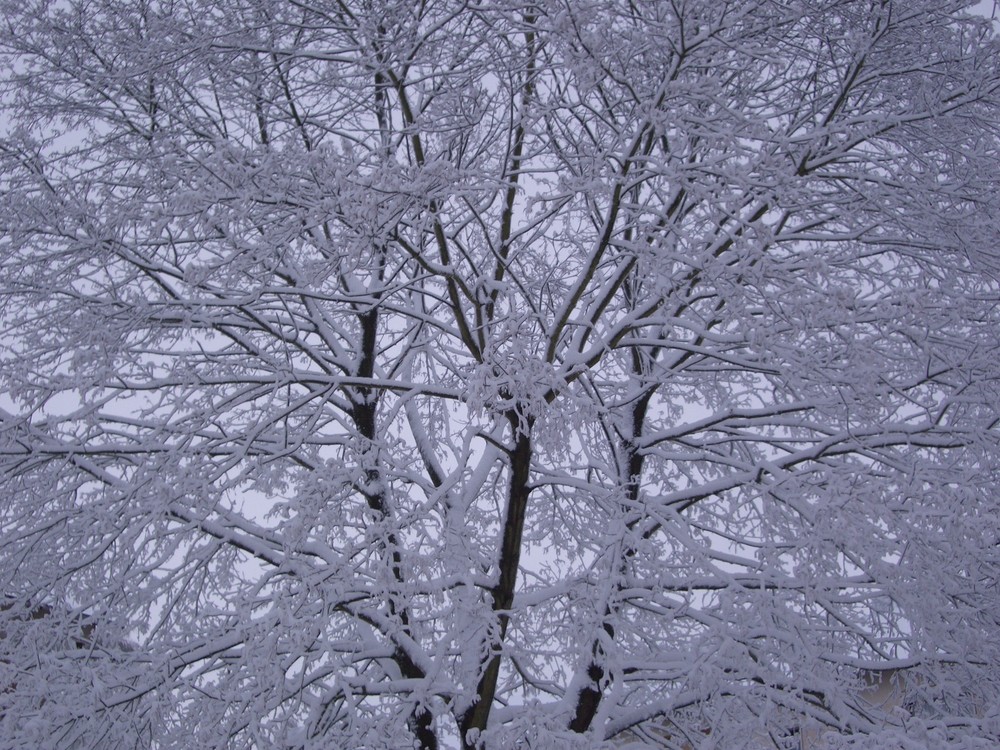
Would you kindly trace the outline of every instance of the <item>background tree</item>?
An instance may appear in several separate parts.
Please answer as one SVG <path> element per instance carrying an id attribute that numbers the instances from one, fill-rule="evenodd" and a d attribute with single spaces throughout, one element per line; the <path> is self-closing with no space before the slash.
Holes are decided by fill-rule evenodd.
<path id="1" fill-rule="evenodd" d="M 316 748 L 780 747 L 799 726 L 831 731 L 829 742 L 979 747 L 998 741 L 1000 368 L 997 42 L 965 2 L 870 0 L 420 2 L 383 0 L 21 1 L 3 3 L 3 137 L 0 147 L 1 482 L 0 525 L 0 732 L 5 747 Z M 860 699 L 871 669 L 905 673 L 906 706 L 889 716 Z"/>

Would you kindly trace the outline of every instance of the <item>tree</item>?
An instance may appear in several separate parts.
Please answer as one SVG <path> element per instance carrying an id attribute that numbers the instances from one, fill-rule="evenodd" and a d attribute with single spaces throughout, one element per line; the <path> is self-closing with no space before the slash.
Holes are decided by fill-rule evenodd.
<path id="1" fill-rule="evenodd" d="M 167 0 L 22 0 L 4 3 L 0 227 L 2 352 L 0 554 L 0 734 L 8 747 L 359 748 L 780 747 L 799 726 L 829 732 L 828 742 L 969 747 L 997 740 L 1000 693 L 1000 321 L 999 58 L 990 25 L 953 0 L 546 1 L 222 0 L 208 5 Z M 870 673 L 907 674 L 905 707 L 888 716 L 862 699 Z M 87 649 L 72 632 L 87 622 Z"/>

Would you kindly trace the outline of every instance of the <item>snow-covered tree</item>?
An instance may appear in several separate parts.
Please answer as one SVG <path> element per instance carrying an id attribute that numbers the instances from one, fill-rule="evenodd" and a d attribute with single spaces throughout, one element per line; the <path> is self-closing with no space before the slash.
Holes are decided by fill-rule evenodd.
<path id="1" fill-rule="evenodd" d="M 0 738 L 2 748 L 743 748 L 784 747 L 798 730 L 843 747 L 982 747 L 1000 738 L 1000 53 L 988 22 L 954 0 L 215 0 L 4 0 L 0 44 Z M 887 674 L 906 695 L 889 710 L 864 698 Z"/>

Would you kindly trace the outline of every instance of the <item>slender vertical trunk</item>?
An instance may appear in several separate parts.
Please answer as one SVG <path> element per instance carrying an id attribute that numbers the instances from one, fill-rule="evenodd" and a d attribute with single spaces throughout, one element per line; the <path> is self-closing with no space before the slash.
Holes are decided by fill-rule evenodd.
<path id="1" fill-rule="evenodd" d="M 378 397 L 371 388 L 359 388 L 352 409 L 352 417 L 361 439 L 367 444 L 365 450 L 365 486 L 362 491 L 368 505 L 387 526 L 383 553 L 395 584 L 402 589 L 406 579 L 403 561 L 397 536 L 390 523 L 391 509 L 381 470 L 377 463 L 377 417 Z M 376 308 L 358 315 L 361 328 L 361 354 L 358 367 L 358 377 L 367 378 L 373 377 L 377 338 L 378 315 Z M 438 744 L 432 725 L 432 714 L 426 709 L 415 707 L 407 721 L 419 744 L 420 750 L 437 750 Z M 396 644 L 392 657 L 402 676 L 408 679 L 422 679 L 426 676 L 423 671 L 401 647 Z M 398 621 L 401 631 L 409 637 L 413 637 L 409 613 L 404 600 L 397 595 L 390 594 L 387 602 L 390 615 Z"/>
<path id="2" fill-rule="evenodd" d="M 578 694 L 573 717 L 569 724 L 570 729 L 579 733 L 586 732 L 592 724 L 604 696 L 604 686 L 607 676 L 605 647 L 601 644 L 604 640 L 599 634 L 591 643 L 591 659 L 586 669 L 587 681 Z M 627 506 L 633 507 L 639 499 L 644 456 L 637 448 L 637 442 L 642 433 L 648 407 L 654 391 L 649 389 L 634 405 L 632 411 L 632 433 L 628 440 L 623 441 L 622 447 L 626 472 L 626 488 Z M 620 592 L 628 564 L 635 551 L 633 546 L 627 545 L 622 548 L 621 556 L 613 573 L 615 579 L 611 597 Z M 604 617 L 601 627 L 609 642 L 615 638 L 616 632 L 611 620 L 617 613 L 617 607 L 610 601 L 605 606 Z"/>
<path id="3" fill-rule="evenodd" d="M 475 703 L 466 710 L 461 721 L 463 748 L 476 748 L 476 737 L 487 728 L 501 666 L 501 652 L 508 627 L 522 548 L 522 539 L 528 501 L 530 493 L 529 478 L 532 449 L 529 426 L 527 430 L 517 430 L 517 418 L 511 417 L 517 435 L 513 449 L 509 452 L 510 466 L 510 481 L 508 493 L 507 510 L 502 533 L 497 582 L 491 591 L 493 601 L 492 609 L 496 617 L 496 627 L 487 637 L 491 640 L 481 652 L 488 654 L 481 666 L 481 675 L 476 687 Z"/>

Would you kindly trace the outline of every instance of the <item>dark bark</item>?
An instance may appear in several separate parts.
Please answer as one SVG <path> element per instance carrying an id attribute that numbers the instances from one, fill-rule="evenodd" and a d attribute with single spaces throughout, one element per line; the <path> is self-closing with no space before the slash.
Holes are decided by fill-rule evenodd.
<path id="1" fill-rule="evenodd" d="M 368 505 L 384 523 L 390 520 L 391 511 L 383 485 L 381 473 L 368 451 L 376 443 L 378 392 L 370 388 L 358 388 L 352 410 L 352 416 L 362 441 L 366 442 L 365 460 L 370 462 L 365 471 L 366 485 L 362 491 Z M 378 314 L 376 308 L 358 315 L 361 331 L 361 351 L 357 375 L 362 378 L 373 377 L 377 342 Z M 416 705 L 407 721 L 418 742 L 421 750 L 437 750 L 438 744 L 433 728 L 431 711 Z M 393 579 L 401 587 L 405 582 L 405 570 L 397 537 L 394 531 L 388 529 L 385 536 L 385 551 Z M 402 676 L 408 679 L 423 679 L 426 675 L 403 648 L 396 644 L 392 656 Z M 390 594 L 388 601 L 389 614 L 398 621 L 401 631 L 409 637 L 413 636 L 409 614 L 404 602 Z"/>
<path id="2" fill-rule="evenodd" d="M 499 676 L 503 644 L 510 618 L 522 546 L 522 539 L 527 507 L 530 494 L 529 477 L 532 449 L 530 436 L 527 430 L 518 430 L 519 420 L 512 416 L 511 421 L 517 435 L 514 447 L 509 453 L 511 474 L 508 495 L 507 510 L 500 548 L 498 579 L 491 591 L 493 602 L 492 609 L 496 616 L 496 628 L 487 649 L 489 656 L 485 659 L 476 689 L 476 702 L 463 715 L 461 724 L 463 748 L 475 748 L 477 743 L 468 741 L 471 732 L 477 734 L 487 727 Z"/>
<path id="3" fill-rule="evenodd" d="M 592 724 L 601 703 L 607 672 L 605 666 L 605 654 L 601 636 L 596 636 L 591 647 L 591 660 L 587 668 L 588 683 L 581 689 L 577 698 L 573 719 L 569 722 L 569 729 L 579 733 L 586 732 Z M 637 448 L 638 439 L 641 435 L 649 404 L 655 389 L 649 389 L 634 405 L 632 411 L 632 434 L 622 443 L 627 474 L 626 493 L 628 504 L 633 506 L 639 498 L 644 456 Z M 618 576 L 612 596 L 621 590 L 620 582 L 635 550 L 632 546 L 623 549 L 617 572 Z M 610 601 L 606 606 L 601 627 L 609 640 L 613 640 L 616 634 L 610 618 L 617 613 L 617 608 Z M 643 369 L 641 352 L 636 351 L 633 358 L 633 369 L 639 372 Z"/>

